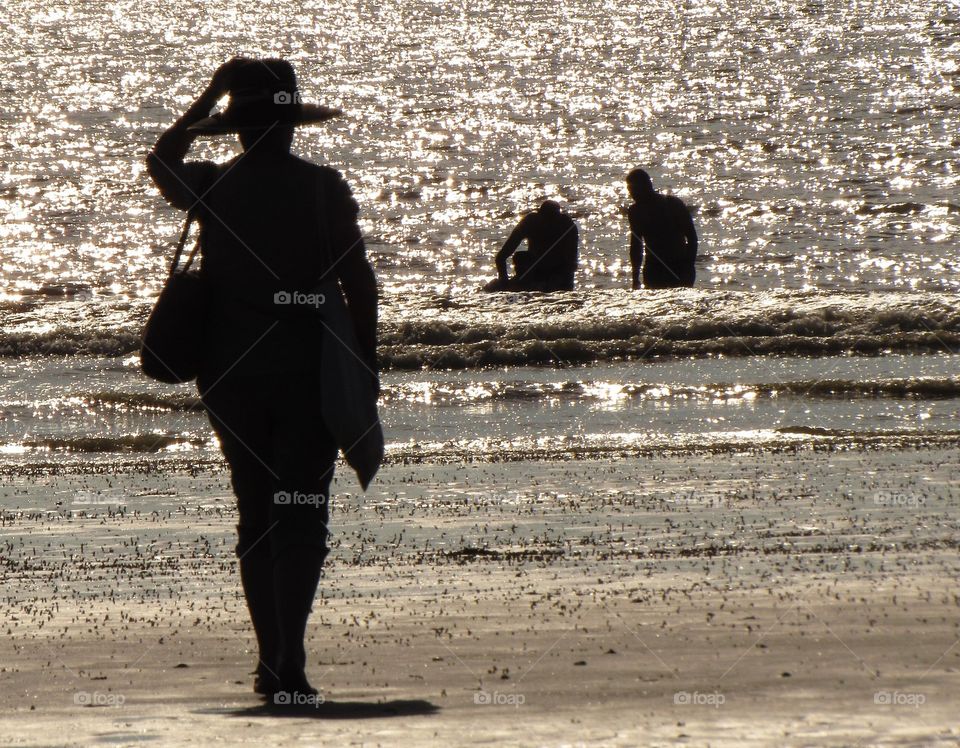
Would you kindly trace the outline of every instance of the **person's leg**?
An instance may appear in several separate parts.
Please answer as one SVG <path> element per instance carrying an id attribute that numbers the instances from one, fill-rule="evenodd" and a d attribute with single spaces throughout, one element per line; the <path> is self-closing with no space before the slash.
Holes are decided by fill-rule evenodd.
<path id="1" fill-rule="evenodd" d="M 231 481 L 238 507 L 238 542 L 236 548 L 242 585 L 258 646 L 258 660 L 254 689 L 260 693 L 273 693 L 278 686 L 277 664 L 279 641 L 273 580 L 273 563 L 270 538 L 270 504 L 274 490 L 274 480 L 269 462 L 271 455 L 271 425 L 261 397 L 262 384 L 245 380 L 238 382 L 224 380 L 202 398 L 231 470 Z"/>
<path id="2" fill-rule="evenodd" d="M 533 253 L 529 250 L 514 252 L 513 257 L 514 275 L 513 280 L 522 282 L 528 280 L 527 275 L 534 263 Z"/>
<path id="3" fill-rule="evenodd" d="M 489 282 L 482 287 L 482 290 L 486 292 L 498 292 L 507 290 L 509 281 L 497 278 Z"/>
<path id="4" fill-rule="evenodd" d="M 648 257 L 643 274 L 644 288 L 649 290 L 653 289 L 658 290 L 671 288 L 677 286 L 677 279 L 658 262 L 651 262 Z"/>
<path id="5" fill-rule="evenodd" d="M 274 464 L 280 477 L 278 494 L 271 507 L 271 522 L 276 526 L 271 536 L 273 556 L 273 578 L 278 628 L 278 669 L 282 691 L 315 693 L 305 676 L 306 655 L 304 641 L 306 626 L 327 552 L 329 487 L 332 479 L 337 448 L 322 422 L 318 377 L 301 375 L 288 377 L 279 387 L 284 394 L 278 398 L 280 405 L 274 431 Z"/>
<path id="6" fill-rule="evenodd" d="M 273 583 L 276 595 L 276 616 L 278 623 L 278 690 L 292 693 L 313 694 L 318 693 L 307 681 L 305 640 L 306 628 L 319 581 L 325 553 L 314 547 L 303 545 L 294 545 L 282 550 L 273 564 Z"/>

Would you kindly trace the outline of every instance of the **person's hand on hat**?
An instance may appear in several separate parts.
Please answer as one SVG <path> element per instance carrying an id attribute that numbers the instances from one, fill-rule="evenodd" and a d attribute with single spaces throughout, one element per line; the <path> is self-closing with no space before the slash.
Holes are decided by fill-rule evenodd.
<path id="1" fill-rule="evenodd" d="M 229 93 L 235 71 L 250 61 L 248 58 L 234 57 L 219 66 L 213 75 L 208 85 L 175 124 L 173 130 L 186 130 L 190 137 L 196 137 L 196 134 L 189 129 L 196 123 L 208 117 L 221 98 Z"/>
<path id="2" fill-rule="evenodd" d="M 237 68 L 252 62 L 251 58 L 236 56 L 220 65 L 214 73 L 209 86 L 209 90 L 216 93 L 218 98 L 231 92 L 233 75 Z"/>

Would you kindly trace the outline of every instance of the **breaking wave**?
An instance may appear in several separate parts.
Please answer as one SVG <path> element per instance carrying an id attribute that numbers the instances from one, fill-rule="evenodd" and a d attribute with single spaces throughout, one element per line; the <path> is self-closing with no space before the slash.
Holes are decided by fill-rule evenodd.
<path id="1" fill-rule="evenodd" d="M 758 293 L 684 289 L 675 291 L 635 293 L 599 289 L 555 294 L 388 295 L 381 306 L 380 353 L 383 369 L 464 369 L 519 365 L 557 365 L 654 358 L 791 355 L 797 356 L 868 355 L 890 352 L 960 352 L 960 296 L 942 293 L 782 291 Z M 55 306 L 45 306 L 39 325 L 36 313 L 0 309 L 0 357 L 91 355 L 113 357 L 133 354 L 139 349 L 139 334 L 150 305 L 130 302 L 125 310 L 84 315 L 85 325 L 79 326 L 66 308 L 61 315 Z"/>

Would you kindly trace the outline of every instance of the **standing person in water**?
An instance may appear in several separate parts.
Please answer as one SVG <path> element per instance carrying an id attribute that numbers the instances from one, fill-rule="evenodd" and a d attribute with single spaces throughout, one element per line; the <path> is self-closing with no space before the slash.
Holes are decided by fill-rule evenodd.
<path id="1" fill-rule="evenodd" d="M 558 203 L 547 199 L 536 211 L 525 216 L 516 226 L 496 256 L 498 278 L 485 286 L 486 291 L 554 291 L 573 290 L 578 260 L 578 229 L 572 218 L 562 211 Z M 513 256 L 514 276 L 509 277 L 506 263 Z M 525 239 L 527 243 L 527 250 L 519 252 L 515 251 Z"/>
<path id="2" fill-rule="evenodd" d="M 279 703 L 302 703 L 317 694 L 306 678 L 305 630 L 327 549 L 328 495 L 338 448 L 321 417 L 321 400 L 337 393 L 320 392 L 321 326 L 309 292 L 325 275 L 339 279 L 361 351 L 376 390 L 377 285 L 357 223 L 358 206 L 339 171 L 305 161 L 290 153 L 295 126 L 327 120 L 339 111 L 301 102 L 293 67 L 287 61 L 235 58 L 218 69 L 206 90 L 159 139 L 147 159 L 149 173 L 165 199 L 179 209 L 194 212 L 200 225 L 202 273 L 209 291 L 205 352 L 197 387 L 229 466 L 239 514 L 237 547 L 241 580 L 260 651 L 253 689 Z M 225 163 L 183 160 L 198 134 L 237 133 L 244 152 Z M 223 112 L 209 116 L 217 101 L 229 93 L 229 104 Z"/>
<path id="3" fill-rule="evenodd" d="M 637 167 L 627 175 L 627 184 L 633 203 L 627 208 L 630 230 L 630 254 L 633 288 L 657 289 L 679 287 L 693 287 L 695 280 L 695 263 L 698 245 L 698 238 L 690 211 L 680 199 L 671 195 L 664 195 L 656 191 L 647 172 Z M 641 287 L 641 266 L 643 283 Z"/>

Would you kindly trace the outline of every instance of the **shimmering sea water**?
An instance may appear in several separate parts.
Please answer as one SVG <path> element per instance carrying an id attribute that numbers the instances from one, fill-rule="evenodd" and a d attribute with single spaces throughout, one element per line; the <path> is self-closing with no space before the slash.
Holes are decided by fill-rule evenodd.
<path id="1" fill-rule="evenodd" d="M 392 450 L 410 455 L 573 454 L 590 446 L 728 444 L 880 438 L 952 438 L 959 403 L 955 353 L 960 342 L 960 161 L 960 5 L 945 0 L 894 2 L 615 1 L 194 3 L 11 2 L 0 10 L 0 451 L 12 462 L 70 455 L 214 451 L 202 415 L 185 409 L 191 390 L 154 385 L 136 373 L 138 331 L 160 286 L 182 216 L 163 202 L 145 174 L 143 158 L 159 134 L 193 100 L 217 65 L 235 54 L 285 56 L 296 64 L 305 98 L 343 107 L 344 117 L 298 133 L 296 151 L 342 170 L 356 192 L 369 252 L 383 288 L 384 417 Z M 656 185 L 692 206 L 702 243 L 696 290 L 630 293 L 623 176 L 634 165 L 649 169 Z M 477 288 L 494 275 L 492 256 L 518 217 L 547 197 L 560 200 L 580 224 L 583 241 L 577 292 L 547 296 L 486 296 Z M 227 159 L 238 147 L 223 137 L 197 142 L 195 157 Z"/>

